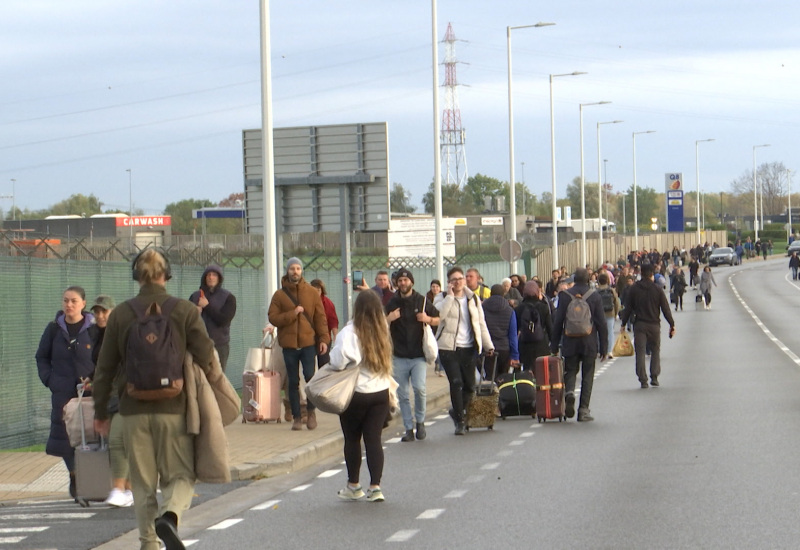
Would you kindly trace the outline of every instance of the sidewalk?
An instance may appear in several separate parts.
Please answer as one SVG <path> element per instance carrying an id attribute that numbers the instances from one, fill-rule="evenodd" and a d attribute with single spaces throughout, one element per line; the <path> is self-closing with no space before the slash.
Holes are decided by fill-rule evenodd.
<path id="1" fill-rule="evenodd" d="M 242 480 L 276 476 L 300 470 L 325 458 L 342 453 L 343 441 L 338 416 L 325 413 L 318 413 L 318 426 L 316 430 L 291 431 L 291 422 L 260 424 L 242 424 L 239 419 L 225 429 L 228 440 L 232 480 Z M 68 491 L 68 474 L 61 458 L 49 456 L 42 452 L 0 452 L 0 506 L 12 504 L 23 499 L 40 498 L 64 498 Z M 427 379 L 427 406 L 429 414 L 449 403 L 449 386 L 446 377 L 438 377 L 429 367 Z M 386 432 L 393 433 L 402 433 L 402 422 L 398 417 Z"/>

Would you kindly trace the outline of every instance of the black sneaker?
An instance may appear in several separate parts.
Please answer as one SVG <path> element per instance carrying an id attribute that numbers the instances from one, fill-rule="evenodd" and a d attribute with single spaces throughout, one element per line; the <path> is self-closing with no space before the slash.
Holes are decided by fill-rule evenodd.
<path id="1" fill-rule="evenodd" d="M 416 439 L 420 440 L 424 440 L 426 437 L 426 429 L 424 423 L 416 423 Z"/>
<path id="2" fill-rule="evenodd" d="M 565 397 L 565 415 L 567 418 L 571 418 L 575 416 L 575 395 L 572 393 L 568 393 Z"/>
<path id="3" fill-rule="evenodd" d="M 649 388 L 649 386 L 647 382 L 641 382 L 641 389 L 645 389 Z"/>
<path id="4" fill-rule="evenodd" d="M 185 546 L 179 537 L 177 529 L 177 518 L 173 512 L 166 512 L 155 520 L 155 528 L 157 536 L 164 542 L 166 550 L 185 550 Z"/>
<path id="5" fill-rule="evenodd" d="M 466 424 L 463 422 L 458 422 L 456 426 L 455 435 L 465 435 L 466 433 Z"/>
<path id="6" fill-rule="evenodd" d="M 660 386 L 660 385 L 657 379 L 651 379 L 650 384 L 651 386 L 656 387 Z"/>
<path id="7" fill-rule="evenodd" d="M 407 430 L 406 429 L 405 435 L 401 438 L 401 442 L 410 442 L 414 441 L 414 431 L 411 429 Z"/>

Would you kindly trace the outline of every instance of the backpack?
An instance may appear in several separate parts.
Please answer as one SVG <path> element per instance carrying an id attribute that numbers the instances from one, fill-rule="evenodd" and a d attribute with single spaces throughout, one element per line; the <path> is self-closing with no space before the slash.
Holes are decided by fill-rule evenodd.
<path id="1" fill-rule="evenodd" d="M 127 340 L 126 353 L 127 393 L 136 399 L 149 401 L 173 398 L 181 393 L 184 384 L 183 375 L 183 363 L 184 355 L 176 343 L 170 320 L 171 312 L 180 301 L 174 297 L 169 297 L 159 306 L 155 301 L 144 307 L 136 297 L 126 301 L 136 315 L 136 320 L 131 324 Z"/>
<path id="2" fill-rule="evenodd" d="M 520 313 L 519 326 L 519 342 L 524 343 L 529 343 L 544 341 L 544 331 L 539 313 L 532 304 L 524 304 Z"/>
<path id="3" fill-rule="evenodd" d="M 591 288 L 585 295 L 577 294 L 573 296 L 567 307 L 564 328 L 564 332 L 565 336 L 578 338 L 590 335 L 593 327 L 591 310 L 587 300 L 590 295 L 595 291 Z"/>
<path id="4" fill-rule="evenodd" d="M 606 312 L 612 312 L 614 309 L 614 296 L 613 292 L 610 288 L 597 290 L 602 299 L 603 311 Z"/>

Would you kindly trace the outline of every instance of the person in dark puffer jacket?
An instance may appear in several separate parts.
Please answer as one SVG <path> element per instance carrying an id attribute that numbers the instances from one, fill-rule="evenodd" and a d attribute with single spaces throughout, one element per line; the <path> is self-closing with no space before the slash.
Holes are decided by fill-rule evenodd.
<path id="1" fill-rule="evenodd" d="M 514 310 L 504 296 L 506 292 L 504 286 L 499 283 L 491 287 L 491 296 L 482 303 L 486 323 L 491 339 L 495 346 L 495 350 L 498 356 L 495 375 L 490 372 L 484 372 L 484 377 L 488 379 L 508 372 L 510 367 L 519 365 L 519 355 L 517 321 Z"/>
<path id="2" fill-rule="evenodd" d="M 224 279 L 222 267 L 211 264 L 205 270 L 201 279 L 200 289 L 192 294 L 188 300 L 196 305 L 210 337 L 213 341 L 219 356 L 221 367 L 225 372 L 230 349 L 230 325 L 236 313 L 237 306 L 236 297 L 226 289 L 222 288 Z"/>

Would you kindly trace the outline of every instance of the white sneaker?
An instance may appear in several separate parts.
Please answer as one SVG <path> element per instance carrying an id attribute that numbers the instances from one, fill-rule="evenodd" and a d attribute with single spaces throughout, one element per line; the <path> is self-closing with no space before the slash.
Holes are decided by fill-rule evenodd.
<path id="1" fill-rule="evenodd" d="M 121 490 L 114 487 L 105 502 L 107 505 L 118 507 L 130 507 L 134 501 L 132 493 L 130 490 Z"/>

